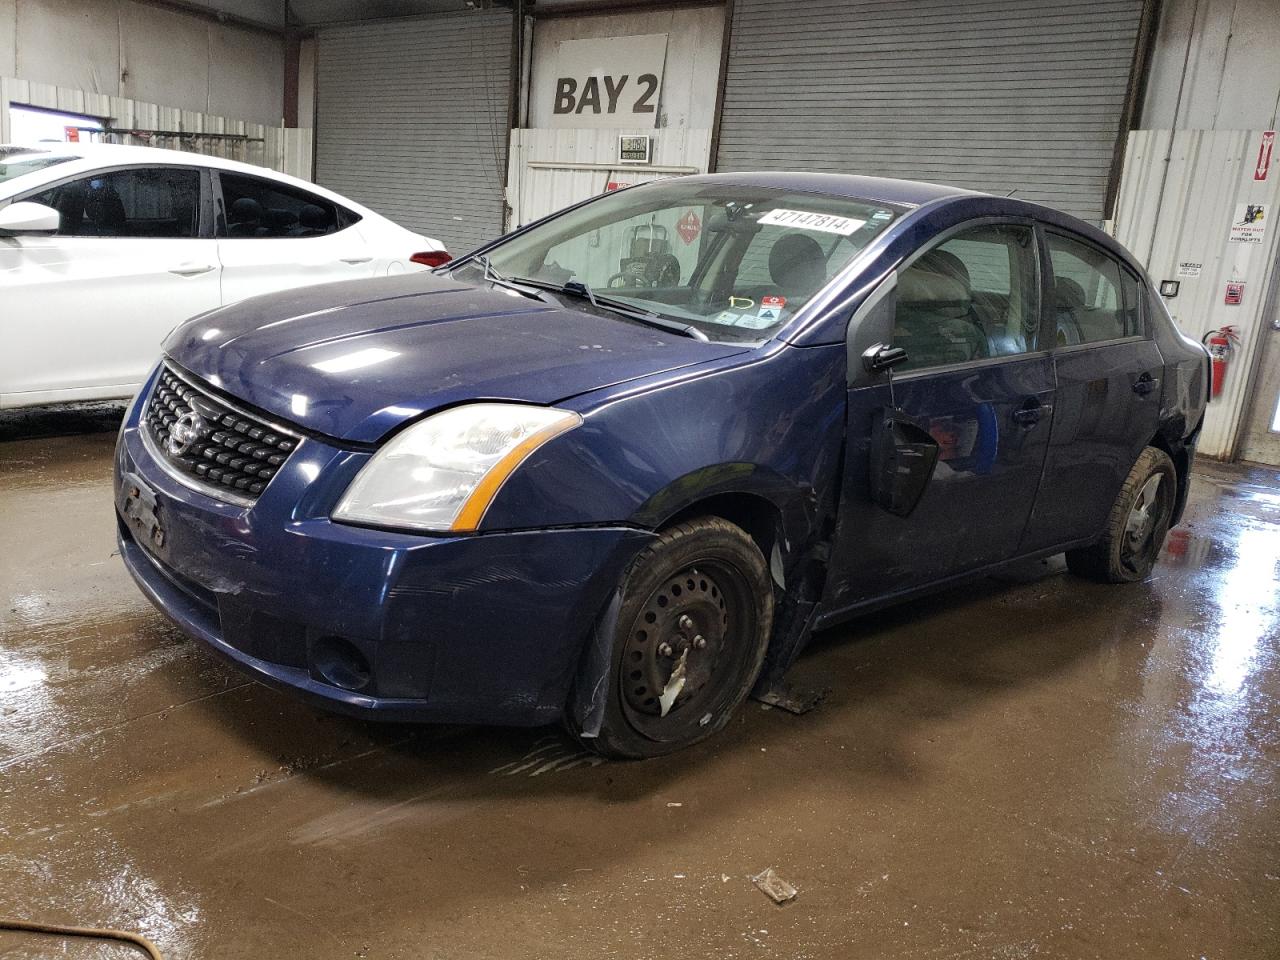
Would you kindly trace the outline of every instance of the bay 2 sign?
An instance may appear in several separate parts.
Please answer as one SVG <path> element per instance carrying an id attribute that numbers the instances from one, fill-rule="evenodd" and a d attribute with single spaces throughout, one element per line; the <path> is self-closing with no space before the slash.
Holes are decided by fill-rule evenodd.
<path id="1" fill-rule="evenodd" d="M 668 38 L 666 34 L 559 41 L 555 58 L 556 77 L 551 122 L 552 127 L 588 127 L 651 128 L 657 126 L 658 114 Z"/>

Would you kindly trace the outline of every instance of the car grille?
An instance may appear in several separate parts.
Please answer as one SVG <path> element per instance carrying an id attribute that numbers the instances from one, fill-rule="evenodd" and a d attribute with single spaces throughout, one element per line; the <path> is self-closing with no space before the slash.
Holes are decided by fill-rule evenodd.
<path id="1" fill-rule="evenodd" d="M 165 365 L 148 401 L 144 415 L 147 430 L 169 468 L 209 489 L 211 495 L 218 496 L 225 490 L 225 500 L 253 502 L 295 449 L 298 438 L 282 428 L 239 410 L 179 377 Z"/>

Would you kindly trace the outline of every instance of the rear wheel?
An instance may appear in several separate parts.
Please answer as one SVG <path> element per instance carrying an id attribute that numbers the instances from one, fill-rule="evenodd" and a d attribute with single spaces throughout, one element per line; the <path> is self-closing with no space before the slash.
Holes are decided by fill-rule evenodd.
<path id="1" fill-rule="evenodd" d="M 757 545 L 743 530 L 720 518 L 708 517 L 681 523 L 666 531 L 637 557 L 626 572 L 613 649 L 610 691 L 599 736 L 584 738 L 570 719 L 570 729 L 588 749 L 616 758 L 640 758 L 667 754 L 700 741 L 722 728 L 749 693 L 763 662 L 772 624 L 773 596 L 767 565 Z"/>
<path id="2" fill-rule="evenodd" d="M 1094 546 L 1066 552 L 1068 568 L 1075 574 L 1103 582 L 1131 582 L 1143 579 L 1151 573 L 1171 523 L 1176 495 L 1177 477 L 1173 462 L 1165 452 L 1157 448 L 1147 446 L 1132 468 L 1112 508 L 1103 537 Z"/>

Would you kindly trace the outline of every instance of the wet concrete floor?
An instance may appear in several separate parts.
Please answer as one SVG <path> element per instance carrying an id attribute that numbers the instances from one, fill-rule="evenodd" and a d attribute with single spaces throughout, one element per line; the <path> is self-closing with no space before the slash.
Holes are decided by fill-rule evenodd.
<path id="1" fill-rule="evenodd" d="M 139 596 L 113 552 L 109 462 L 119 410 L 0 416 L 0 915 L 141 930 L 173 958 L 909 958 L 1280 958 L 1280 474 L 1205 466 L 1196 478 L 1187 517 L 1149 583 L 1112 588 L 1074 580 L 1054 560 L 865 620 L 823 637 L 796 668 L 798 678 L 834 687 L 825 705 L 803 718 L 751 704 L 715 741 L 665 761 L 604 765 L 579 753 L 557 731 L 376 726 L 326 715 L 245 680 L 178 634 Z M 0 956 L 127 957 L 128 950 L 0 934 Z M 794 903 L 775 907 L 747 879 L 770 865 L 801 891 Z"/>

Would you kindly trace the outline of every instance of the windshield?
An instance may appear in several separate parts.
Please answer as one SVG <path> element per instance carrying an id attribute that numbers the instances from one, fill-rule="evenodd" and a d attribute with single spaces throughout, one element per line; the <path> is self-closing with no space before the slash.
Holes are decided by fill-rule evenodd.
<path id="1" fill-rule="evenodd" d="M 822 287 L 903 211 L 882 203 L 738 184 L 669 180 L 611 194 L 532 229 L 488 251 L 489 279 L 523 280 L 558 289 L 569 282 L 586 285 L 601 305 L 619 305 L 690 326 L 714 340 L 758 341 L 766 338 L 802 308 Z M 469 261 L 457 269 L 458 278 L 484 282 L 484 265 Z"/>
<path id="2" fill-rule="evenodd" d="M 23 175 L 74 159 L 67 155 L 56 156 L 24 149 L 19 152 L 8 152 L 6 148 L 0 148 L 0 183 L 4 183 Z"/>

